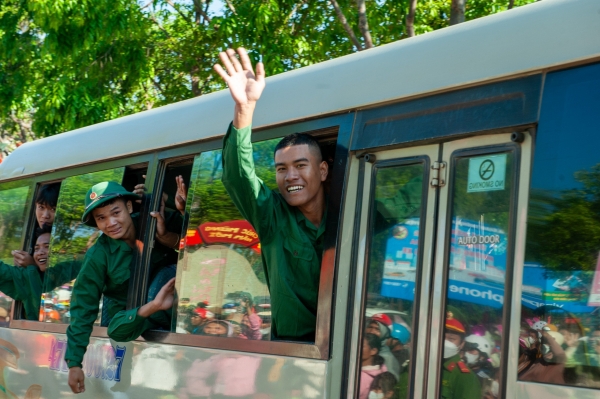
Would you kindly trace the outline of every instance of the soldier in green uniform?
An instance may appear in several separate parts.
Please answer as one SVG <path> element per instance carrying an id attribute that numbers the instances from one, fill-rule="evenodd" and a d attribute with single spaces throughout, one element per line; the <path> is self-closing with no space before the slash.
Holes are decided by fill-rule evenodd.
<path id="1" fill-rule="evenodd" d="M 97 318 L 101 296 L 109 298 L 108 314 L 111 319 L 108 329 L 108 334 L 112 339 L 122 342 L 135 339 L 148 329 L 159 327 L 170 329 L 170 314 L 166 311 L 172 309 L 175 275 L 172 257 L 173 249 L 179 245 L 179 234 L 172 231 L 181 231 L 182 217 L 164 217 L 164 199 L 160 212 L 152 212 L 151 215 L 157 219 L 156 242 L 150 262 L 150 275 L 155 276 L 149 290 L 153 290 L 154 282 L 164 280 L 164 275 L 172 276 L 154 298 L 150 298 L 147 304 L 137 308 L 126 310 L 126 304 L 130 273 L 130 267 L 136 251 L 140 250 L 142 244 L 137 238 L 139 214 L 132 214 L 133 208 L 132 201 L 139 199 L 138 195 L 128 191 L 116 182 L 103 182 L 94 186 L 87 192 L 85 200 L 85 210 L 81 220 L 88 226 L 96 227 L 103 233 L 87 252 L 80 272 L 75 283 L 71 300 L 71 323 L 67 330 L 68 341 L 65 359 L 69 368 L 69 385 L 74 393 L 84 392 L 84 375 L 82 369 L 82 361 L 88 345 L 94 322 Z M 177 204 L 177 208 L 181 211 L 181 204 Z"/>
<path id="2" fill-rule="evenodd" d="M 13 266 L 0 262 L 0 291 L 14 299 L 22 302 L 26 319 L 37 321 L 39 317 L 40 302 L 42 293 L 47 292 L 56 287 L 71 281 L 76 278 L 81 266 L 81 262 L 76 261 L 60 263 L 51 268 L 47 268 L 48 252 L 51 226 L 46 224 L 43 228 L 39 229 L 32 259 L 36 263 L 25 267 Z"/>
<path id="3" fill-rule="evenodd" d="M 461 359 L 460 352 L 464 345 L 466 331 L 462 323 L 453 317 L 452 312 L 448 312 L 446 317 L 445 328 L 444 357 L 444 362 L 442 368 L 442 381 L 440 397 L 444 399 L 481 399 L 481 389 L 479 380 L 476 376 Z"/>
<path id="4" fill-rule="evenodd" d="M 314 341 L 317 309 L 317 300 L 326 216 L 326 200 L 322 182 L 326 180 L 328 173 L 328 164 L 324 161 L 318 144 L 310 135 L 296 134 L 285 137 L 277 146 L 274 153 L 278 193 L 269 189 L 255 174 L 251 138 L 251 127 L 254 108 L 265 86 L 264 64 L 258 63 L 256 76 L 245 49 L 238 49 L 239 61 L 233 49 L 219 54 L 226 71 L 219 65 L 215 65 L 215 69 L 227 83 L 235 103 L 234 119 L 224 139 L 223 156 L 223 184 L 240 212 L 253 226 L 260 237 L 265 274 L 271 297 L 272 311 L 272 335 L 274 339 L 305 341 Z"/>

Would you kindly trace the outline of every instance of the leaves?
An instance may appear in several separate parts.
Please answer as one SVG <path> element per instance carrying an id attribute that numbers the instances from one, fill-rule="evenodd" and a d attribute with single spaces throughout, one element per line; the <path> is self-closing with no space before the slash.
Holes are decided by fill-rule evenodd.
<path id="1" fill-rule="evenodd" d="M 209 11 L 213 0 L 155 0 L 139 3 L 133 0 L 4 0 L 0 5 L 0 137 L 4 154 L 15 148 L 14 141 L 24 142 L 34 138 L 52 135 L 223 89 L 224 85 L 212 70 L 220 51 L 228 47 L 246 46 L 255 62 L 261 54 L 269 76 L 353 53 L 366 47 L 365 36 L 371 36 L 374 45 L 378 46 L 408 37 L 405 23 L 410 0 L 382 0 L 372 1 L 340 0 L 336 1 L 347 20 L 345 30 L 330 0 L 282 0 L 227 0 L 217 14 Z M 417 4 L 414 26 L 417 35 L 448 26 L 451 0 L 420 0 Z M 506 10 L 510 0 L 468 0 L 465 13 L 467 20 Z M 369 31 L 364 33 L 359 26 L 358 3 L 365 5 Z M 353 33 L 361 48 L 352 43 L 347 28 Z M 515 0 L 516 7 L 535 0 Z"/>

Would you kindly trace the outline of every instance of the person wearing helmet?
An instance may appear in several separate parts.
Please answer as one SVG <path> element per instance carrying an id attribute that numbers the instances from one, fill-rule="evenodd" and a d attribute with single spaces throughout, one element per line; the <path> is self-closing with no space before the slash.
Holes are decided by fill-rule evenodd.
<path id="1" fill-rule="evenodd" d="M 391 319 L 388 315 L 381 313 L 377 313 L 372 316 L 366 329 L 365 333 L 375 334 L 381 341 L 381 347 L 379 354 L 384 360 L 388 371 L 393 374 L 396 379 L 398 379 L 400 375 L 400 364 L 388 346 L 387 343 L 391 333 L 391 329 L 393 324 Z"/>
<path id="2" fill-rule="evenodd" d="M 520 381 L 525 381 L 545 383 L 565 384 L 564 374 L 567 357 L 565 351 L 562 346 L 565 342 L 565 338 L 561 333 L 553 331 L 544 326 L 541 331 L 541 337 L 540 345 L 535 346 L 535 352 L 527 366 L 522 368 L 520 366 L 518 376 Z"/>
<path id="3" fill-rule="evenodd" d="M 398 323 L 393 323 L 392 326 L 390 335 L 387 344 L 400 366 L 400 370 L 401 374 L 405 370 L 409 363 L 410 357 L 410 348 L 409 346 L 411 334 L 407 327 Z"/>
<path id="4" fill-rule="evenodd" d="M 487 380 L 493 376 L 494 370 L 491 364 L 490 359 L 491 351 L 492 347 L 488 340 L 482 336 L 472 334 L 465 339 L 465 359 L 467 364 L 472 371 L 477 374 L 481 383 L 483 379 Z"/>
<path id="5" fill-rule="evenodd" d="M 148 303 L 140 307 L 126 310 L 126 305 L 130 274 L 130 266 L 141 243 L 137 240 L 140 215 L 133 213 L 133 201 L 139 200 L 139 195 L 128 191 L 117 182 L 103 182 L 93 186 L 86 194 L 82 222 L 88 226 L 98 228 L 102 233 L 93 246 L 86 252 L 82 267 L 74 285 L 71 303 L 71 323 L 67 329 L 67 346 L 65 360 L 69 368 L 68 383 L 74 393 L 80 393 L 85 391 L 82 362 L 99 308 L 99 302 L 102 296 L 110 299 L 107 313 L 111 319 L 108 328 L 108 336 L 116 341 L 123 342 L 135 339 L 148 329 L 159 327 L 170 329 L 171 319 L 167 311 L 172 308 L 175 277 L 171 278 L 158 292 L 154 298 L 149 298 Z M 171 231 L 181 231 L 182 220 L 169 217 L 165 219 L 163 196 L 160 212 L 152 212 L 151 216 L 157 219 L 155 242 L 150 261 L 150 274 L 155 276 L 149 290 L 153 291 L 153 282 L 166 280 L 163 272 L 172 273 L 170 256 L 179 243 L 179 235 Z M 176 207 L 181 211 L 179 202 Z"/>
<path id="6" fill-rule="evenodd" d="M 442 375 L 441 398 L 446 399 L 481 399 L 481 386 L 478 378 L 461 359 L 460 352 L 464 348 L 465 340 L 466 330 L 463 324 L 455 318 L 452 312 L 447 312 L 445 324 L 444 359 L 442 367 Z"/>

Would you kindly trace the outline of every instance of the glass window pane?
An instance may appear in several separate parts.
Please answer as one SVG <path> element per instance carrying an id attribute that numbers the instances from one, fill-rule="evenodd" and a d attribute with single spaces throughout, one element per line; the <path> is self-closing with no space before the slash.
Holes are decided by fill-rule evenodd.
<path id="1" fill-rule="evenodd" d="M 93 185 L 105 181 L 111 181 L 122 182 L 125 168 L 118 168 L 69 177 L 62 181 L 56 211 L 51 237 L 50 251 L 47 270 L 44 283 L 44 291 L 42 301 L 41 321 L 56 323 L 69 323 L 70 315 L 69 309 L 73 284 L 86 252 L 94 244 L 100 233 L 97 229 L 85 225 L 80 221 L 84 211 L 84 199 L 87 192 Z M 95 324 L 100 326 L 102 310 L 101 309 Z"/>
<path id="2" fill-rule="evenodd" d="M 389 389 L 398 391 L 394 397 L 407 398 L 408 392 L 409 368 L 412 350 L 412 322 L 415 309 L 415 287 L 421 263 L 419 256 L 421 244 L 419 233 L 424 222 L 421 217 L 424 163 L 386 167 L 377 169 L 375 180 L 375 196 L 372 205 L 371 225 L 366 292 L 365 330 L 362 338 L 360 390 L 359 399 L 366 399 L 371 391 L 383 390 L 385 395 L 389 395 Z"/>
<path id="3" fill-rule="evenodd" d="M 442 398 L 478 398 L 491 396 L 497 387 L 500 364 L 505 276 L 507 265 L 507 251 L 512 198 L 514 191 L 514 152 L 501 153 L 454 158 L 454 179 L 450 196 L 451 230 L 448 260 L 448 279 L 440 392 Z"/>
<path id="4" fill-rule="evenodd" d="M 270 298 L 262 263 L 260 243 L 257 235 L 250 223 L 244 220 L 230 198 L 221 181 L 222 171 L 221 149 L 200 154 L 194 161 L 186 209 L 189 219 L 186 236 L 179 257 L 177 272 L 177 282 L 179 301 L 177 312 L 177 332 L 182 333 L 259 340 L 270 339 Z M 257 173 L 270 188 L 276 188 L 273 158 L 273 151 L 279 139 L 254 144 L 254 160 Z"/>
<path id="5" fill-rule="evenodd" d="M 522 381 L 600 388 L 600 163 L 600 155 L 597 149 L 600 144 L 598 110 L 600 106 L 600 64 L 548 74 L 543 101 L 543 106 L 536 143 L 531 182 L 526 248 L 522 290 L 520 358 L 518 378 Z"/>
<path id="6" fill-rule="evenodd" d="M 22 250 L 22 243 L 25 221 L 27 205 L 30 200 L 31 186 L 24 182 L 16 182 L 14 183 L 7 183 L 0 185 L 0 261 L 4 263 L 7 267 L 14 267 L 12 250 Z M 1 278 L 0 284 L 0 302 L 0 326 L 7 325 L 10 319 L 10 314 L 12 303 L 12 297 L 21 300 L 15 280 L 11 278 Z M 5 273 L 3 277 L 8 277 Z"/>

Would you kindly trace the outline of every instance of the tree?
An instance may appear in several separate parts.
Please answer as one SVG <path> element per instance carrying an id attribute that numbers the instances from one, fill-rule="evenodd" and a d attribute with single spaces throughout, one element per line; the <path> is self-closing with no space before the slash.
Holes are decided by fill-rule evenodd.
<path id="1" fill-rule="evenodd" d="M 20 142 L 51 135 L 223 89 L 223 85 L 211 70 L 221 49 L 243 45 L 251 50 L 255 62 L 262 54 L 269 76 L 445 27 L 450 24 L 452 0 L 380 0 L 376 2 L 361 0 L 267 0 L 259 2 L 247 0 L 226 0 L 220 14 L 209 12 L 213 0 L 100 0 L 4 0 L 0 5 L 0 145 L 6 154 Z M 469 20 L 526 4 L 535 0 L 469 0 L 464 6 L 464 19 Z"/>

